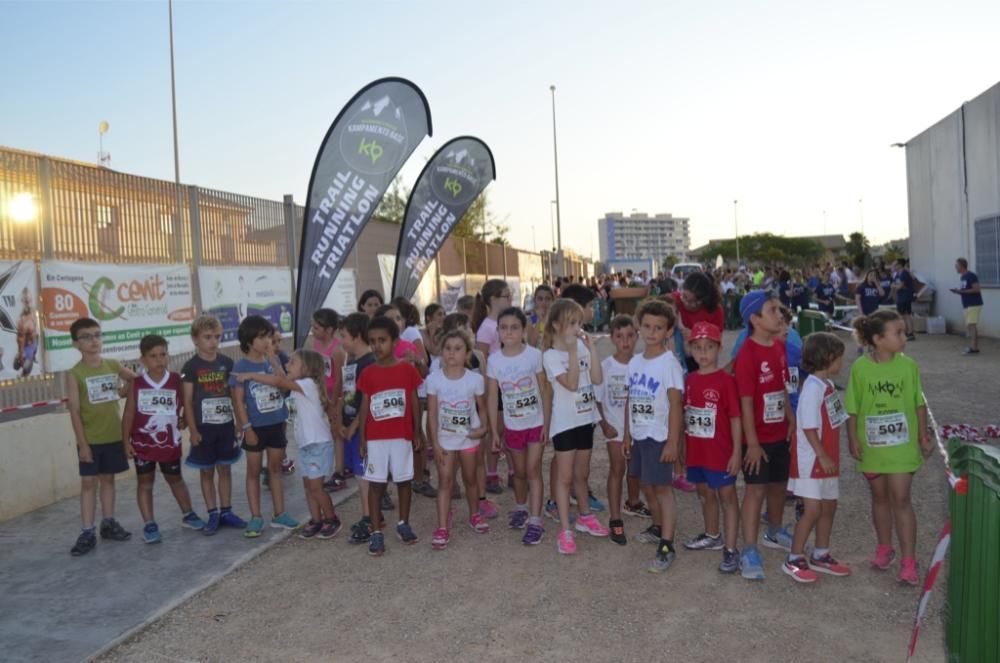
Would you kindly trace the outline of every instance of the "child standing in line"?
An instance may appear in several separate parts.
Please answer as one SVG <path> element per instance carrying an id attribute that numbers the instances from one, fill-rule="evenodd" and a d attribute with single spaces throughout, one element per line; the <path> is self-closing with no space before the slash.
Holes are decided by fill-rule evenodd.
<path id="1" fill-rule="evenodd" d="M 597 351 L 589 336 L 582 331 L 583 309 L 571 299 L 559 299 L 552 305 L 545 330 L 543 362 L 547 378 L 553 390 L 549 419 L 556 464 L 556 485 L 555 494 L 561 528 L 558 538 L 558 549 L 561 554 L 574 554 L 576 550 L 575 535 L 570 528 L 569 499 L 571 485 L 575 484 L 579 496 L 587 495 L 587 481 L 589 477 L 594 425 L 598 419 L 594 386 L 602 383 L 603 379 Z M 609 532 L 591 512 L 588 499 L 579 499 L 575 530 L 599 537 L 607 537 Z"/>
<path id="2" fill-rule="evenodd" d="M 329 407 L 327 415 L 331 425 L 337 420 L 333 409 L 338 391 L 337 380 L 346 356 L 341 348 L 341 342 L 336 333 L 341 318 L 334 309 L 322 308 L 314 312 L 311 319 L 310 332 L 312 339 L 312 350 L 320 354 L 324 361 L 324 386 L 327 396 L 325 400 Z M 324 484 L 326 489 L 334 492 L 345 489 L 347 480 L 352 476 L 351 468 L 346 466 L 344 456 L 344 440 L 337 437 L 331 428 L 331 435 L 334 441 L 335 457 L 334 472 Z"/>
<path id="3" fill-rule="evenodd" d="M 181 510 L 183 526 L 196 530 L 202 530 L 206 523 L 193 511 L 189 491 L 181 475 L 181 460 L 182 454 L 180 429 L 182 402 L 180 375 L 167 370 L 169 360 L 167 340 L 157 335 L 147 335 L 140 340 L 139 348 L 145 373 L 134 380 L 128 393 L 122 421 L 122 437 L 127 443 L 127 455 L 135 460 L 137 480 L 137 502 L 144 522 L 143 541 L 148 544 L 159 543 L 162 538 L 154 516 L 153 501 L 153 487 L 157 463 Z"/>
<path id="4" fill-rule="evenodd" d="M 499 279 L 489 279 L 484 285 L 481 291 L 476 296 L 474 313 L 471 320 L 476 342 L 475 347 L 486 357 L 487 365 L 491 355 L 500 350 L 501 343 L 498 331 L 497 318 L 500 312 L 510 307 L 512 298 L 511 291 L 506 281 Z M 487 445 L 481 445 L 480 449 L 485 461 L 484 485 L 486 493 L 503 494 L 503 487 L 500 482 L 497 470 L 499 454 L 487 449 Z M 492 503 L 480 504 L 487 509 L 486 517 L 494 519 L 497 515 L 496 510 Z M 509 474 L 513 475 L 513 461 L 509 465 Z"/>
<path id="5" fill-rule="evenodd" d="M 361 544 L 369 542 L 371 530 L 371 518 L 368 508 L 369 489 L 368 482 L 364 479 L 365 467 L 364 459 L 360 453 L 360 420 L 358 415 L 361 407 L 362 395 L 357 388 L 357 381 L 364 371 L 376 361 L 367 341 L 368 316 L 363 313 L 353 313 L 341 319 L 337 333 L 347 358 L 342 367 L 341 388 L 336 408 L 340 415 L 336 422 L 337 436 L 345 441 L 345 465 L 351 469 L 359 487 L 361 519 L 351 526 L 350 544 Z"/>
<path id="6" fill-rule="evenodd" d="M 721 330 L 712 323 L 697 322 L 692 329 L 688 341 L 688 349 L 699 369 L 687 374 L 685 394 L 685 412 L 687 471 L 688 479 L 696 485 L 705 523 L 705 531 L 684 545 L 687 550 L 723 550 L 723 559 L 718 569 L 723 573 L 736 573 L 739 563 L 739 552 L 736 547 L 739 521 L 739 505 L 735 482 L 740 469 L 742 433 L 740 418 L 740 404 L 735 379 L 717 366 L 721 346 Z M 719 502 L 723 509 L 725 533 L 719 529 Z"/>
<path id="7" fill-rule="evenodd" d="M 290 399 L 294 404 L 294 436 L 298 446 L 303 485 L 311 518 L 298 535 L 304 539 L 316 538 L 325 539 L 333 538 L 341 529 L 341 522 L 336 514 L 330 497 L 323 487 L 323 479 L 331 473 L 334 455 L 331 427 L 326 416 L 327 411 L 324 356 L 317 352 L 309 350 L 297 350 L 289 359 L 287 377 L 261 372 L 235 373 L 236 380 L 241 383 L 250 380 L 291 393 Z"/>
<path id="8" fill-rule="evenodd" d="M 881 310 L 869 316 L 862 316 L 854 321 L 858 341 L 870 349 L 870 353 L 857 359 L 853 365 L 847 390 L 848 434 L 851 455 L 859 461 L 858 468 L 868 480 L 872 496 L 872 515 L 878 543 L 871 565 L 880 570 L 888 569 L 895 555 L 891 540 L 894 526 L 902 553 L 898 580 L 913 585 L 920 583 L 915 551 L 917 524 L 910 497 L 913 476 L 934 449 L 928 436 L 927 409 L 923 394 L 919 369 L 915 361 L 902 354 L 907 340 L 905 321 L 896 312 Z"/>
<path id="9" fill-rule="evenodd" d="M 545 322 L 547 318 L 549 310 L 555 298 L 553 290 L 550 286 L 542 284 L 537 287 L 533 295 L 533 307 L 530 316 L 528 330 L 527 329 L 528 344 L 536 348 L 540 347 L 544 333 Z"/>
<path id="10" fill-rule="evenodd" d="M 500 312 L 497 321 L 503 348 L 490 356 L 487 366 L 488 408 L 490 428 L 493 432 L 494 445 L 499 447 L 501 438 L 513 459 L 515 507 L 510 515 L 509 528 L 514 529 L 526 529 L 521 542 L 526 545 L 538 545 L 544 536 L 542 521 L 543 482 L 541 465 L 548 426 L 545 415 L 549 408 L 549 391 L 544 388 L 544 371 L 541 352 L 525 343 L 526 316 L 519 309 L 512 307 Z M 502 430 L 500 425 L 501 411 L 503 420 Z"/>
<path id="11" fill-rule="evenodd" d="M 289 413 L 281 389 L 253 380 L 238 383 L 235 373 L 264 373 L 283 376 L 284 372 L 271 342 L 273 327 L 270 322 L 261 316 L 250 315 L 240 323 L 238 334 L 241 350 L 246 355 L 236 363 L 229 381 L 237 426 L 243 435 L 243 448 L 247 453 L 247 468 L 246 487 L 251 516 L 245 531 L 245 537 L 254 538 L 259 536 L 264 526 L 261 508 L 260 476 L 264 453 L 268 455 L 268 470 L 273 509 L 272 528 L 296 529 L 300 524 L 285 511 L 281 465 L 287 443 L 285 428 Z"/>
<path id="12" fill-rule="evenodd" d="M 411 363 L 399 361 L 394 355 L 394 347 L 399 337 L 399 327 L 388 317 L 376 317 L 368 324 L 367 337 L 376 359 L 357 379 L 356 389 L 363 394 L 359 412 L 360 426 L 360 453 L 366 464 L 365 479 L 369 484 L 369 510 L 372 520 L 372 531 L 368 551 L 371 556 L 383 556 L 385 547 L 380 507 L 390 473 L 398 487 L 400 519 L 396 529 L 398 538 L 406 545 L 415 544 L 418 540 L 409 523 L 413 469 L 413 452 L 421 450 L 421 442 L 418 432 L 420 422 L 416 390 L 422 379 Z"/>
<path id="13" fill-rule="evenodd" d="M 121 415 L 119 409 L 119 380 L 132 381 L 137 376 L 115 360 L 101 357 L 102 333 L 98 322 L 90 318 L 81 318 L 71 323 L 70 334 L 74 346 L 81 354 L 81 360 L 66 373 L 66 390 L 71 423 L 76 441 L 81 481 L 80 499 L 82 522 L 82 531 L 71 551 L 71 555 L 80 556 L 89 553 L 96 545 L 96 533 L 95 520 L 98 485 L 103 518 L 100 525 L 100 538 L 126 542 L 131 536 L 114 517 L 115 486 L 114 475 L 129 470 L 121 434 Z"/>
<path id="14" fill-rule="evenodd" d="M 215 316 L 201 315 L 193 321 L 191 332 L 197 353 L 183 365 L 181 373 L 184 413 L 188 428 L 191 447 L 185 464 L 199 470 L 202 493 L 208 510 L 208 519 L 202 532 L 206 535 L 214 535 L 221 526 L 244 529 L 247 523 L 232 512 L 232 488 L 231 465 L 239 460 L 241 453 L 233 423 L 233 411 L 228 381 L 234 365 L 232 359 L 218 352 L 223 329 L 220 321 Z M 218 483 L 216 493 L 216 474 Z"/>
<path id="15" fill-rule="evenodd" d="M 822 332 L 808 335 L 803 346 L 802 364 L 809 376 L 803 384 L 797 410 L 797 431 L 792 450 L 790 488 L 804 503 L 803 513 L 795 527 L 792 547 L 782 571 L 800 583 L 812 583 L 818 579 L 817 572 L 838 576 L 850 576 L 850 568 L 836 561 L 830 554 L 830 539 L 839 496 L 840 428 L 847 419 L 847 413 L 832 381 L 842 368 L 845 346 L 835 335 Z M 815 545 L 810 559 L 806 560 L 805 549 L 807 539 L 815 528 Z"/>
<path id="16" fill-rule="evenodd" d="M 673 541 L 676 519 L 675 500 L 673 490 L 673 464 L 678 458 L 683 425 L 682 401 L 684 386 L 683 371 L 677 359 L 667 348 L 668 339 L 672 336 L 677 319 L 673 308 L 658 299 L 643 302 L 635 316 L 645 345 L 644 354 L 633 356 L 628 365 L 629 387 L 622 452 L 631 463 L 630 472 L 640 477 L 640 483 L 652 510 L 653 525 L 635 538 L 642 542 L 651 541 L 657 544 L 656 554 L 648 570 L 654 573 L 663 573 L 669 568 L 676 556 Z"/>
<path id="17" fill-rule="evenodd" d="M 471 322 L 475 309 L 475 297 L 472 295 L 463 295 L 456 300 L 456 307 L 454 313 L 460 313 L 466 315 Z"/>
<path id="18" fill-rule="evenodd" d="M 761 509 L 766 497 L 768 518 L 767 530 L 763 537 L 763 546 L 789 550 L 793 539 L 787 529 L 781 526 L 790 465 L 789 431 L 794 430 L 795 418 L 789 402 L 788 385 L 790 379 L 785 347 L 778 337 L 784 326 L 779 304 L 772 291 L 756 290 L 745 295 L 740 304 L 742 318 L 749 331 L 749 336 L 740 349 L 735 361 L 735 376 L 741 403 L 741 419 L 745 445 L 742 455 L 746 489 L 741 511 L 744 545 L 740 562 L 742 577 L 751 580 L 763 580 L 765 576 L 757 544 Z"/>
<path id="19" fill-rule="evenodd" d="M 627 497 L 625 503 L 625 512 L 633 515 L 644 511 L 649 518 L 649 512 L 640 499 L 639 478 L 627 472 L 627 462 L 622 450 L 622 442 L 624 431 L 625 407 L 628 394 L 628 365 L 634 354 L 637 337 L 635 326 L 631 316 L 619 314 L 610 323 L 610 336 L 616 352 L 601 362 L 603 380 L 601 388 L 597 390 L 597 405 L 600 418 L 599 424 L 606 439 L 610 466 L 607 483 L 610 540 L 619 545 L 627 545 L 622 516 L 622 485 L 624 477 L 627 487 Z"/>
<path id="20" fill-rule="evenodd" d="M 469 510 L 468 524 L 476 533 L 485 534 L 489 532 L 489 524 L 479 512 L 475 486 L 476 480 L 477 448 L 488 429 L 481 421 L 479 411 L 486 415 L 485 383 L 478 372 L 467 369 L 467 362 L 473 346 L 471 337 L 464 332 L 456 330 L 446 334 L 442 340 L 441 369 L 431 373 L 427 380 L 429 430 L 439 468 L 439 490 L 437 496 L 438 527 L 433 534 L 432 547 L 436 550 L 443 550 L 450 543 L 451 508 L 451 492 L 457 470 L 460 466 Z"/>

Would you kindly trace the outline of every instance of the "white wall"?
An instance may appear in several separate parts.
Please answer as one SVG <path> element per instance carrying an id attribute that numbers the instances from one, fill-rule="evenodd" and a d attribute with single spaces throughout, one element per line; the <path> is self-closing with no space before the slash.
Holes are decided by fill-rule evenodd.
<path id="1" fill-rule="evenodd" d="M 967 257 L 972 271 L 976 271 L 974 220 L 1000 214 L 1000 83 L 907 142 L 906 148 L 910 239 L 909 243 L 912 268 L 930 279 L 937 289 L 934 312 L 947 318 L 949 331 L 964 332 L 964 321 L 960 298 L 947 290 L 958 285 L 958 276 L 954 270 L 955 258 Z M 984 308 L 979 328 L 981 334 L 1000 337 L 1000 288 L 984 288 Z"/>

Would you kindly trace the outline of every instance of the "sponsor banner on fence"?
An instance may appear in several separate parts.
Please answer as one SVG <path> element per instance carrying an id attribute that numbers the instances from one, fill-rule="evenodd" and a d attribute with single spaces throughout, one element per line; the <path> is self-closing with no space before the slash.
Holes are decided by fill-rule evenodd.
<path id="1" fill-rule="evenodd" d="M 354 269 L 345 267 L 340 272 L 323 303 L 323 307 L 332 309 L 342 316 L 345 316 L 356 311 L 358 296 L 356 282 L 356 274 Z"/>
<path id="2" fill-rule="evenodd" d="M 222 346 L 238 345 L 237 333 L 240 322 L 250 315 L 259 315 L 269 320 L 283 335 L 291 333 L 293 320 L 291 274 L 287 268 L 246 267 L 203 267 L 198 268 L 202 310 L 219 318 L 223 327 Z"/>
<path id="3" fill-rule="evenodd" d="M 396 174 L 423 138 L 431 133 L 431 115 L 422 90 L 403 78 L 383 78 L 366 85 L 351 99 L 334 120 L 320 146 L 310 177 L 301 243 L 299 270 L 301 275 L 296 294 L 295 345 L 301 345 L 309 332 L 312 312 L 323 303 L 357 240 Z"/>
<path id="4" fill-rule="evenodd" d="M 0 262 L 0 379 L 11 379 L 40 375 L 42 371 L 42 353 L 35 265 L 34 261 Z"/>
<path id="5" fill-rule="evenodd" d="M 125 265 L 70 263 L 59 261 L 42 261 L 41 305 L 46 363 L 49 371 L 67 370 L 77 363 L 81 356 L 73 345 L 69 331 L 73 322 L 82 317 L 94 318 L 102 326 L 103 356 L 119 359 L 135 359 L 139 357 L 139 340 L 149 334 L 157 334 L 167 338 L 172 355 L 191 351 L 194 347 L 190 337 L 190 326 L 193 318 L 192 283 L 189 268 L 185 265 Z"/>

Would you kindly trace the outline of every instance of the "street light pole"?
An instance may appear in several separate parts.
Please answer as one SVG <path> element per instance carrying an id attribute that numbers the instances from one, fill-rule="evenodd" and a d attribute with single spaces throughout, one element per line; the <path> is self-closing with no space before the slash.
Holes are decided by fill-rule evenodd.
<path id="1" fill-rule="evenodd" d="M 550 85 L 552 104 L 553 134 L 554 160 L 555 188 L 556 221 L 557 227 L 557 243 L 556 245 L 559 256 L 559 268 L 561 273 L 564 272 L 564 259 L 562 251 L 561 238 L 561 223 L 558 168 L 558 156 L 556 126 L 555 97 L 556 85 Z"/>
<path id="2" fill-rule="evenodd" d="M 741 262 L 740 253 L 740 247 L 738 225 L 738 200 L 734 199 L 733 203 L 734 207 L 734 225 L 736 241 L 736 246 L 737 268 L 739 267 Z"/>
<path id="3" fill-rule="evenodd" d="M 173 133 L 173 140 L 175 179 L 176 205 L 174 231 L 178 262 L 184 258 L 181 254 L 183 249 L 181 213 L 182 198 L 179 171 L 179 158 L 176 101 L 175 75 L 172 6 L 172 0 L 168 0 L 169 43 L 170 49 L 171 89 Z"/>
<path id="4" fill-rule="evenodd" d="M 551 237 L 551 246 L 554 251 L 556 247 L 556 235 L 554 211 L 554 207 L 558 201 L 550 200 L 550 215 Z"/>

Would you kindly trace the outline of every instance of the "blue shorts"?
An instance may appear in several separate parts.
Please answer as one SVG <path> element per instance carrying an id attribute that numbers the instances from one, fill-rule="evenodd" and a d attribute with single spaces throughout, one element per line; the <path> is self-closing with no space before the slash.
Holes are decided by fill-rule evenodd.
<path id="1" fill-rule="evenodd" d="M 112 475 L 128 471 L 129 466 L 122 442 L 90 444 L 93 462 L 86 463 L 78 461 L 80 477 L 103 475 Z M 73 451 L 77 451 L 75 445 Z"/>
<path id="2" fill-rule="evenodd" d="M 736 481 L 736 477 L 728 474 L 726 471 L 720 471 L 697 467 L 687 467 L 687 481 L 697 484 L 707 483 L 710 489 L 715 490 L 728 486 L 735 485 Z"/>
<path id="3" fill-rule="evenodd" d="M 189 455 L 185 461 L 185 465 L 197 469 L 210 469 L 217 465 L 231 465 L 238 461 L 242 452 L 235 436 L 235 429 L 232 423 L 226 424 L 203 424 L 197 428 L 203 439 L 199 445 L 190 447 Z"/>
<path id="4" fill-rule="evenodd" d="M 298 449 L 298 465 L 303 477 L 307 479 L 322 479 L 332 474 L 334 459 L 334 448 L 332 442 L 324 442 L 310 444 Z"/>
<path id="5" fill-rule="evenodd" d="M 365 465 L 364 460 L 360 455 L 360 432 L 356 432 L 351 439 L 346 441 L 344 447 L 344 462 L 345 468 L 351 469 L 355 476 L 359 477 L 363 477 L 365 473 Z M 344 468 L 337 468 L 342 471 Z"/>
<path id="6" fill-rule="evenodd" d="M 650 439 L 634 440 L 631 452 L 632 454 L 628 470 L 629 475 L 638 477 L 641 484 L 653 486 L 671 486 L 673 477 L 673 463 L 664 463 L 659 460 L 667 443 Z"/>

